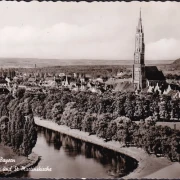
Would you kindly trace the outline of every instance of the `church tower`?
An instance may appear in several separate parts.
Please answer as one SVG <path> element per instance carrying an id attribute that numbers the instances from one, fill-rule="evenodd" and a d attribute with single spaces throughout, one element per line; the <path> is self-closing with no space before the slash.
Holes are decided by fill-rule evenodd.
<path id="1" fill-rule="evenodd" d="M 144 38 L 144 34 L 142 26 L 141 11 L 140 9 L 140 15 L 138 25 L 136 30 L 135 41 L 135 47 L 134 58 L 133 71 L 132 75 L 133 81 L 135 88 L 139 90 L 145 88 L 146 86 L 145 72 L 144 55 L 145 49 Z"/>

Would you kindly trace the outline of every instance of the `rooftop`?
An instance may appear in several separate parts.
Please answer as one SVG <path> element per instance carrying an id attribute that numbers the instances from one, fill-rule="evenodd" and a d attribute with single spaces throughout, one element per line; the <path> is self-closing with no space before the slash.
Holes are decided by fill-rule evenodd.
<path id="1" fill-rule="evenodd" d="M 161 80 L 161 81 L 166 79 L 162 71 L 159 71 L 157 67 L 155 66 L 147 66 L 146 65 L 145 70 L 146 79 L 151 80 Z"/>

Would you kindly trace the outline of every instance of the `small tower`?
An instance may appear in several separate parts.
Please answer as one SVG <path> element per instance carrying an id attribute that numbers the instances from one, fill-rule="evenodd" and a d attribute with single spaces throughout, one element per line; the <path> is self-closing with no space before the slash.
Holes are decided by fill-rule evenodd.
<path id="1" fill-rule="evenodd" d="M 68 80 L 68 78 L 66 74 L 65 86 L 67 87 L 69 85 Z"/>
<path id="2" fill-rule="evenodd" d="M 144 57 L 145 49 L 144 38 L 144 34 L 142 26 L 141 9 L 140 11 L 140 15 L 138 25 L 136 30 L 135 41 L 135 46 L 134 59 L 133 70 L 132 77 L 134 85 L 136 88 L 137 89 L 142 89 L 146 87 L 145 70 Z"/>
<path id="3" fill-rule="evenodd" d="M 37 76 L 36 72 L 37 74 L 36 69 L 36 63 L 35 66 L 35 74 L 34 72 L 35 78 L 35 82 L 37 80 Z"/>

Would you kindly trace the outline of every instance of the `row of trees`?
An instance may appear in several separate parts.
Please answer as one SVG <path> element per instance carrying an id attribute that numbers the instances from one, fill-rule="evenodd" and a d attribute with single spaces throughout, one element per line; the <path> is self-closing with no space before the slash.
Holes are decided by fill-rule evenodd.
<path id="1" fill-rule="evenodd" d="M 135 120 L 144 119 L 150 116 L 152 116 L 154 120 L 158 121 L 162 121 L 179 120 L 180 118 L 180 99 L 173 100 L 170 96 L 161 96 L 153 94 L 147 94 L 135 95 L 134 93 L 106 92 L 100 95 L 89 92 L 74 92 L 66 91 L 62 90 L 62 91 L 47 94 L 46 98 L 42 93 L 37 94 L 35 99 L 33 97 L 33 109 L 37 116 L 42 116 L 47 119 L 54 119 L 58 121 L 64 110 L 67 103 L 70 102 L 75 102 L 77 107 L 78 111 L 85 112 L 102 114 L 103 113 L 111 113 L 114 117 L 123 116 L 129 117 L 130 119 Z"/>
<path id="2" fill-rule="evenodd" d="M 33 147 L 35 146 L 37 138 L 37 134 L 36 127 L 34 121 L 32 110 L 27 98 L 24 98 L 24 90 L 18 90 L 17 93 L 17 98 L 14 99 L 10 94 L 8 95 L 1 95 L 0 98 L 0 143 L 12 147 L 12 148 L 16 153 L 21 155 L 28 156 L 31 152 Z"/>
<path id="3" fill-rule="evenodd" d="M 67 90 L 67 91 L 54 92 L 54 94 L 50 93 L 45 96 L 41 93 L 35 95 L 29 94 L 25 95 L 29 97 L 29 101 L 32 105 L 35 116 L 39 116 L 49 120 L 55 121 L 57 124 L 69 126 L 71 128 L 79 129 L 83 131 L 89 132 L 89 134 L 96 134 L 98 137 L 103 138 L 107 141 L 112 140 L 118 141 L 127 146 L 135 146 L 144 148 L 149 153 L 153 153 L 157 155 L 166 156 L 173 161 L 180 161 L 179 157 L 180 151 L 180 132 L 177 130 L 173 130 L 168 127 L 156 126 L 156 121 L 161 120 L 179 119 L 180 115 L 180 100 L 173 100 L 169 97 L 148 94 L 144 95 L 136 95 L 132 93 L 113 93 L 107 92 L 99 95 L 88 92 L 71 92 Z M 131 120 L 141 120 L 137 122 Z"/>
<path id="4" fill-rule="evenodd" d="M 51 90 L 48 94 L 38 93 L 32 93 L 19 89 L 16 94 L 17 98 L 14 98 L 10 95 L 0 95 L 0 139 L 1 143 L 11 146 L 18 154 L 29 155 L 36 142 L 37 134 L 33 118 L 33 114 L 56 122 L 57 124 L 69 126 L 71 128 L 79 129 L 88 132 L 106 140 L 114 140 L 122 143 L 127 146 L 136 146 L 144 148 L 147 152 L 169 157 L 172 161 L 179 161 L 180 145 L 180 132 L 177 130 L 173 130 L 168 127 L 156 126 L 155 124 L 157 120 L 175 118 L 179 119 L 179 112 L 180 104 L 179 100 L 172 100 L 170 97 L 146 94 L 147 95 L 136 95 L 132 93 L 114 93 L 106 92 L 99 96 L 99 95 L 88 92 L 73 92 L 66 90 L 59 91 Z M 134 119 L 143 119 L 135 124 Z"/>

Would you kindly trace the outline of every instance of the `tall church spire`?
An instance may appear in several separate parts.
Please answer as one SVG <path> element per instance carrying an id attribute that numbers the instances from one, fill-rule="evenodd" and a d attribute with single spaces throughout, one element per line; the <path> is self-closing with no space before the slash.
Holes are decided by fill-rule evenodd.
<path id="1" fill-rule="evenodd" d="M 145 71 L 144 56 L 145 50 L 144 37 L 144 33 L 142 27 L 141 10 L 140 11 L 140 16 L 139 18 L 138 25 L 135 37 L 135 48 L 134 57 L 133 74 L 133 80 L 134 84 L 138 89 L 142 89 L 144 88 L 146 84 L 145 79 Z"/>
<path id="2" fill-rule="evenodd" d="M 141 11 L 141 7 L 140 9 L 140 15 L 137 29 L 137 32 L 143 32 L 142 24 Z"/>

